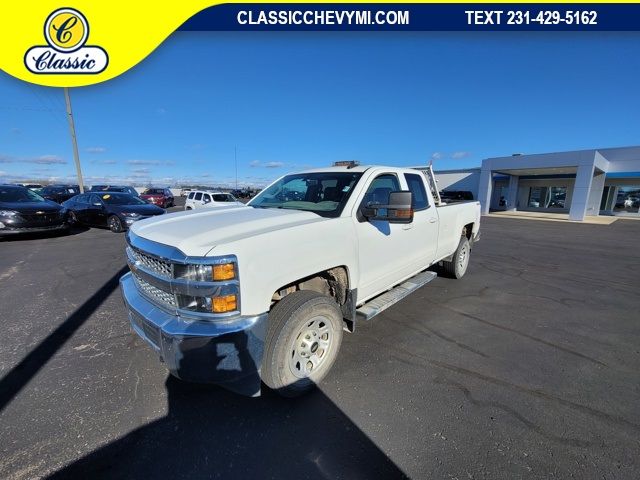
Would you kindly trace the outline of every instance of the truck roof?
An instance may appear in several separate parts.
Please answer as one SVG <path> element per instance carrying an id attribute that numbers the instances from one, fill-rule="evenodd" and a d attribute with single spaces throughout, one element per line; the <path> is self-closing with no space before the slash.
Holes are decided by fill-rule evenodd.
<path id="1" fill-rule="evenodd" d="M 366 171 L 370 169 L 385 169 L 393 171 L 400 171 L 411 170 L 414 168 L 410 167 L 387 166 L 381 165 L 360 165 L 350 168 L 346 166 L 334 166 L 322 168 L 315 168 L 307 169 L 299 173 L 326 172 L 354 172 L 361 173 Z"/>

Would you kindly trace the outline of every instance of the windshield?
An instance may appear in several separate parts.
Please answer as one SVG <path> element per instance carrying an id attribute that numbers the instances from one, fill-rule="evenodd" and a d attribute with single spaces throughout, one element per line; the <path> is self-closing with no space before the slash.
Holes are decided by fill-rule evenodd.
<path id="1" fill-rule="evenodd" d="M 45 201 L 41 196 L 34 192 L 25 188 L 0 187 L 0 202 L 17 202 L 21 203 L 34 202 L 43 202 Z"/>
<path id="2" fill-rule="evenodd" d="M 247 204 L 256 208 L 283 208 L 309 211 L 325 217 L 335 217 L 339 216 L 362 173 L 328 172 L 316 172 L 287 175 L 263 191 Z"/>
<path id="3" fill-rule="evenodd" d="M 149 195 L 162 195 L 164 194 L 164 190 L 162 189 L 147 189 L 144 194 Z"/>
<path id="4" fill-rule="evenodd" d="M 147 203 L 140 199 L 131 195 L 118 193 L 112 193 L 108 194 L 99 195 L 102 202 L 109 205 L 146 205 Z"/>

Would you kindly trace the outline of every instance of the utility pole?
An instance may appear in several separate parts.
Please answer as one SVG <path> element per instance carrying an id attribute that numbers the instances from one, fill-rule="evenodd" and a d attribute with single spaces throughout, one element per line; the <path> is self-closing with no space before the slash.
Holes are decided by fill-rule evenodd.
<path id="1" fill-rule="evenodd" d="M 70 131 L 73 149 L 74 158 L 80 192 L 84 194 L 84 187 L 78 150 L 74 123 L 71 104 L 68 88 L 64 86 L 64 93 L 66 105 L 66 111 L 69 124 Z"/>
<path id="2" fill-rule="evenodd" d="M 237 160 L 237 146 L 234 145 L 234 151 L 235 171 L 235 189 L 238 190 L 238 179 Z"/>

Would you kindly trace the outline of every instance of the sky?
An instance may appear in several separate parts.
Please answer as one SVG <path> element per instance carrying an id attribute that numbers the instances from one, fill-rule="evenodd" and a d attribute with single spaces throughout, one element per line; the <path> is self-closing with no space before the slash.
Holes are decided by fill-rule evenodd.
<path id="1" fill-rule="evenodd" d="M 85 185 L 104 182 L 162 186 L 188 184 L 236 186 L 261 186 L 286 173 L 306 168 L 328 166 L 339 160 L 358 160 L 361 164 L 422 165 L 432 160 L 435 170 L 476 167 L 487 157 L 640 144 L 640 33 L 371 33 L 177 32 L 128 73 L 101 84 L 70 90 Z M 75 168 L 62 90 L 26 84 L 0 71 L 0 181 L 44 180 L 75 183 Z"/>

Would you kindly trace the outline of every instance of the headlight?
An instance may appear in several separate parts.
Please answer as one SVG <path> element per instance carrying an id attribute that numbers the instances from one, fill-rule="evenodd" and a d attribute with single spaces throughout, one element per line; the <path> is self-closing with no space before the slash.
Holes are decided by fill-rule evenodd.
<path id="1" fill-rule="evenodd" d="M 140 216 L 140 214 L 139 213 L 131 212 L 123 212 L 122 215 L 126 217 L 135 218 Z"/>
<path id="2" fill-rule="evenodd" d="M 13 217 L 17 215 L 18 215 L 18 213 L 17 211 L 7 210 L 0 210 L 0 216 L 7 217 Z"/>

